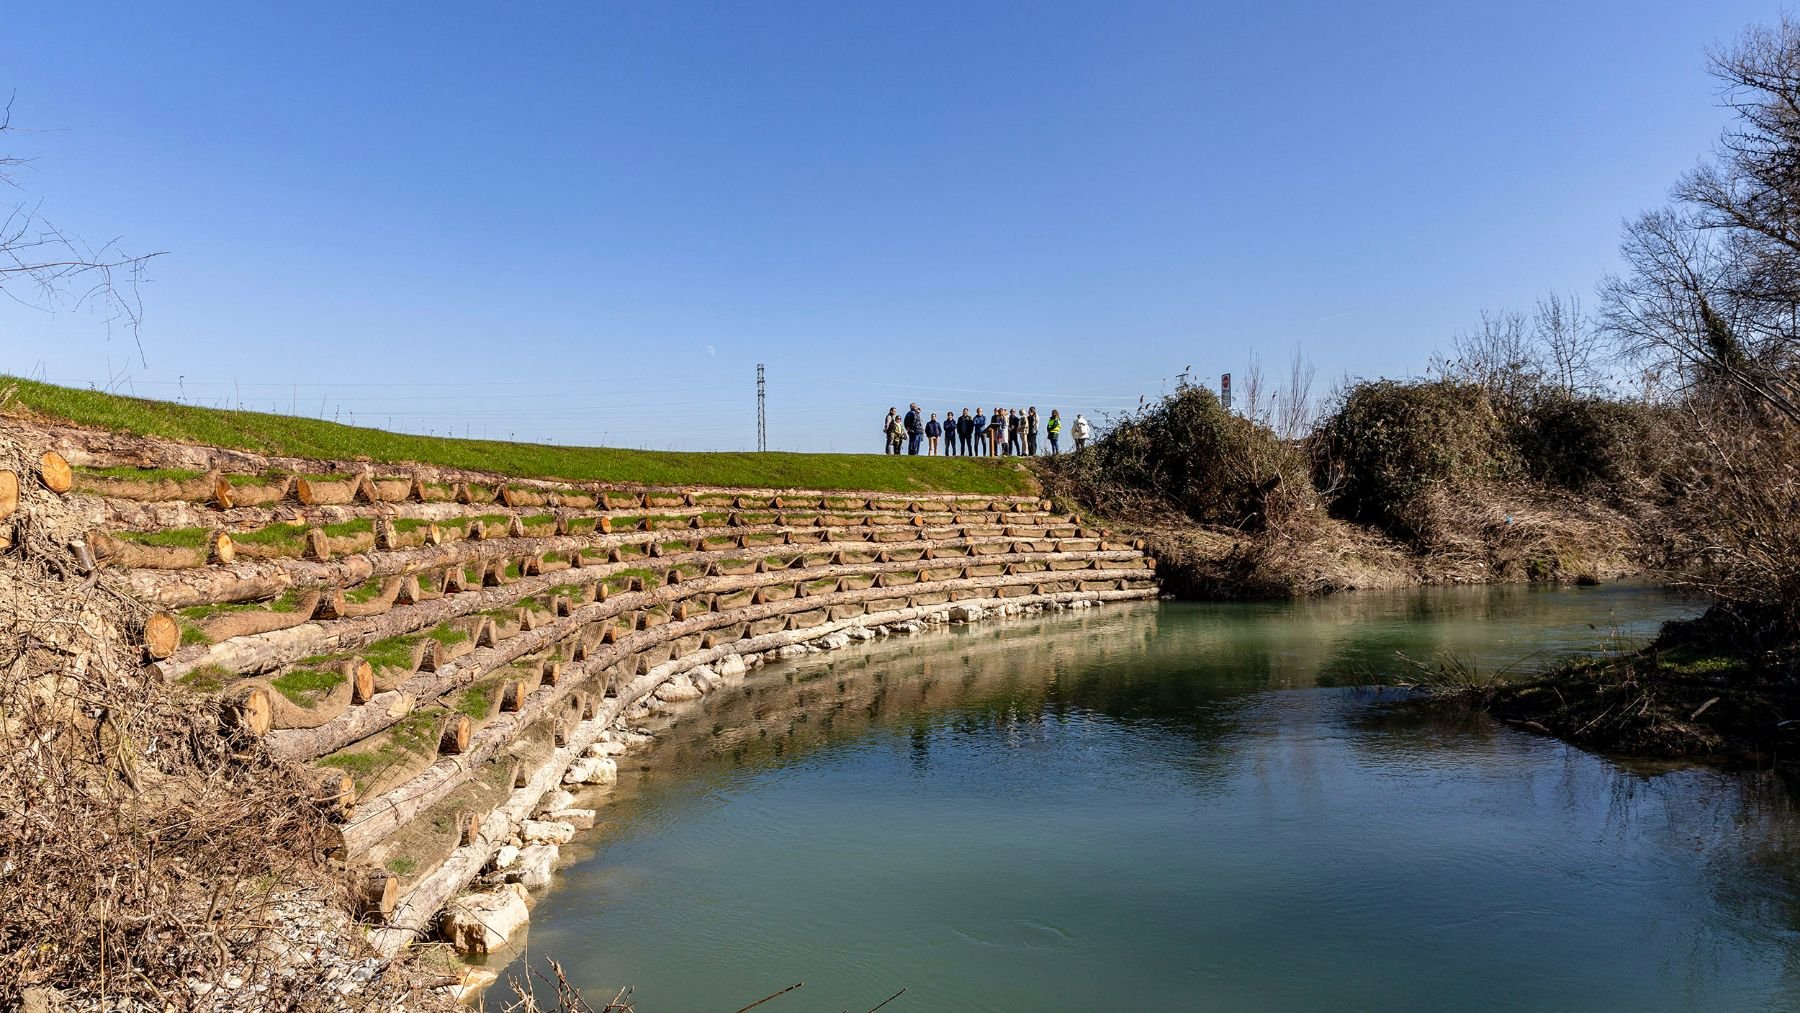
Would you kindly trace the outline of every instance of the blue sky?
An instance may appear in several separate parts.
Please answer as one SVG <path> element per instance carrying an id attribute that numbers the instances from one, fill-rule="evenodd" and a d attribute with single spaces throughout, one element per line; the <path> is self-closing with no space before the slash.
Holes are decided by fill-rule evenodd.
<path id="1" fill-rule="evenodd" d="M 16 95 L 7 153 L 33 157 L 21 194 L 70 231 L 162 251 L 144 291 L 146 364 L 94 314 L 0 306 L 0 370 L 103 385 L 109 375 L 139 394 L 333 416 L 400 429 L 678 449 L 740 449 L 754 446 L 754 364 L 768 363 L 772 448 L 875 450 L 885 407 L 917 399 L 929 410 L 1001 403 L 1102 414 L 1160 390 L 1178 371 L 1243 373 L 1254 354 L 1273 370 L 1300 345 L 1322 377 L 1414 374 L 1484 307 L 1524 306 L 1550 288 L 1586 293 L 1614 263 L 1621 219 L 1662 201 L 1669 184 L 1709 148 L 1723 121 L 1703 53 L 1781 9 L 1765 2 L 1608 3 L 1090 3 L 6 4 L 0 10 L 0 88 Z"/>

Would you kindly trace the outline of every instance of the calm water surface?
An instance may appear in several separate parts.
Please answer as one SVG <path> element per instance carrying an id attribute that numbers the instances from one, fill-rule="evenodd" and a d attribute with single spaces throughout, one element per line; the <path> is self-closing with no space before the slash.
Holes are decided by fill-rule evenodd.
<path id="1" fill-rule="evenodd" d="M 1731 1010 L 1800 1008 L 1794 821 L 1786 790 L 1768 778 L 1692 770 L 1629 770 L 1543 738 L 1478 722 L 1423 717 L 1364 687 L 1441 651 L 1524 671 L 1558 656 L 1642 638 L 1689 606 L 1650 588 L 1489 589 L 1343 597 L 1300 603 L 1113 607 L 909 637 L 770 668 L 684 712 L 649 753 L 629 759 L 582 856 L 535 909 L 528 955 L 557 958 L 594 999 L 630 983 L 643 1013 L 733 1010 L 795 981 L 805 987 L 757 1009 L 771 1012 L 865 1010 L 905 987 L 885 1010 Z"/>

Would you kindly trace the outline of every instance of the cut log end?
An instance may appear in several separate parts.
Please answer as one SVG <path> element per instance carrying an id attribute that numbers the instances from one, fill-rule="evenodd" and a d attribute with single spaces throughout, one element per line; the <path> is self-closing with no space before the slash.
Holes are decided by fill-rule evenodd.
<path id="1" fill-rule="evenodd" d="M 272 726 L 273 712 L 272 702 L 267 690 L 260 686 L 252 686 L 227 700 L 220 716 L 227 727 L 258 737 L 266 735 Z"/>
<path id="2" fill-rule="evenodd" d="M 348 772 L 328 772 L 321 777 L 318 785 L 315 801 L 330 819 L 337 821 L 347 819 L 356 801 L 355 779 Z"/>
<path id="3" fill-rule="evenodd" d="M 500 691 L 499 708 L 501 712 L 517 712 L 522 709 L 526 693 L 523 683 L 518 680 L 508 680 L 503 683 Z"/>
<path id="4" fill-rule="evenodd" d="M 361 657 L 352 659 L 347 665 L 347 674 L 352 686 L 352 703 L 358 705 L 365 704 L 374 696 L 375 690 L 372 666 Z"/>
<path id="5" fill-rule="evenodd" d="M 351 885 L 358 916 L 365 920 L 378 923 L 385 923 L 397 907 L 400 894 L 400 884 L 399 877 L 385 870 L 363 870 Z"/>
<path id="6" fill-rule="evenodd" d="M 440 736 L 439 752 L 446 755 L 460 755 L 468 748 L 473 724 L 467 715 L 455 714 L 448 719 Z"/>
<path id="7" fill-rule="evenodd" d="M 160 660 L 168 658 L 180 648 L 181 630 L 176 618 L 166 613 L 155 613 L 146 620 L 144 628 L 144 641 L 146 653 L 152 660 Z"/>
<path id="8" fill-rule="evenodd" d="M 16 473 L 9 470 L 0 470 L 0 520 L 8 518 L 17 510 L 19 495 L 18 479 Z"/>
<path id="9" fill-rule="evenodd" d="M 66 459 L 56 451 L 46 450 L 40 458 L 39 471 L 41 483 L 49 490 L 60 495 L 68 492 L 72 486 L 72 472 Z"/>

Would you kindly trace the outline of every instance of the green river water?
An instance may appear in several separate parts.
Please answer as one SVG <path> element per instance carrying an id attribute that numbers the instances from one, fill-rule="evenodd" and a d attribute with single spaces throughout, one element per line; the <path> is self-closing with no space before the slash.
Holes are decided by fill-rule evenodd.
<path id="1" fill-rule="evenodd" d="M 1500 588 L 1347 595 L 1292 604 L 1144 604 L 1004 621 L 883 641 L 764 669 L 658 726 L 658 744 L 621 762 L 621 782 L 534 913 L 525 953 L 536 967 L 555 957 L 596 1006 L 627 984 L 641 1013 L 735 1010 L 797 981 L 804 987 L 756 1008 L 764 1012 L 867 1010 L 904 988 L 884 1010 L 1800 1010 L 1799 840 L 1790 794 L 1774 776 L 1622 766 L 1541 737 L 1469 718 L 1429 717 L 1367 687 L 1441 651 L 1524 672 L 1559 656 L 1638 640 L 1693 607 L 1651 587 L 1579 589 Z"/>

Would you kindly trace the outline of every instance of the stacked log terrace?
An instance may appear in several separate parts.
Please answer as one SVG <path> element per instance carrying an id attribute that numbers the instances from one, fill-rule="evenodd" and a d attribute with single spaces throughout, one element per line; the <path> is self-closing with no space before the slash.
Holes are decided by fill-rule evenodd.
<path id="1" fill-rule="evenodd" d="M 493 865 L 545 799 L 611 749 L 632 717 L 677 685 L 712 684 L 688 673 L 742 670 L 787 647 L 956 614 L 1154 597 L 1158 584 L 1142 546 L 1087 527 L 1038 498 L 776 490 L 621 488 L 343 462 L 293 461 L 67 430 L 48 432 L 69 503 L 91 527 L 83 547 L 96 566 L 114 572 L 148 609 L 142 632 L 146 672 L 216 700 L 221 720 L 283 757 L 315 768 L 321 801 L 337 816 L 341 850 L 377 942 L 390 951 L 437 930 L 439 911 Z"/>

